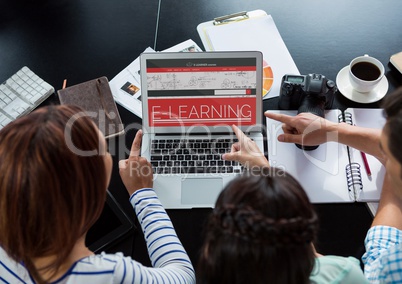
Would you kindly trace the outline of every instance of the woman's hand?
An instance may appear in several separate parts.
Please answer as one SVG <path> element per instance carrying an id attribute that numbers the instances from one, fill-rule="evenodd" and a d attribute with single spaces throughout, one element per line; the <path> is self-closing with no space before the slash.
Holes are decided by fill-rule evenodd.
<path id="1" fill-rule="evenodd" d="M 138 130 L 134 139 L 128 159 L 122 160 L 119 161 L 119 172 L 122 180 L 130 196 L 136 191 L 143 188 L 153 188 L 153 174 L 151 165 L 147 159 L 139 156 L 140 152 L 142 137 L 142 130 Z"/>
<path id="2" fill-rule="evenodd" d="M 257 144 L 248 137 L 236 126 L 232 124 L 232 128 L 238 139 L 238 142 L 234 143 L 231 148 L 231 152 L 229 153 L 223 154 L 222 159 L 230 161 L 237 161 L 247 168 L 258 167 L 264 167 L 269 166 L 269 163 L 263 154 L 258 147 Z"/>

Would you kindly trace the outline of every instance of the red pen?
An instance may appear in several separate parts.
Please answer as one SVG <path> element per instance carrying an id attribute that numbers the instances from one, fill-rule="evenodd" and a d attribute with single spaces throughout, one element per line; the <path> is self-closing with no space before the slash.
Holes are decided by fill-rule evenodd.
<path id="1" fill-rule="evenodd" d="M 366 171 L 368 176 L 371 176 L 371 172 L 367 159 L 366 154 L 364 152 L 360 151 L 364 164 Z"/>

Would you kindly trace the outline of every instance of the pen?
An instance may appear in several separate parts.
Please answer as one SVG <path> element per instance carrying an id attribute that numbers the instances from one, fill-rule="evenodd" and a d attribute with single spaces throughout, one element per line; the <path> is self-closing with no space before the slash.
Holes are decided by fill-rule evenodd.
<path id="1" fill-rule="evenodd" d="M 368 176 L 371 176 L 371 172 L 367 159 L 366 154 L 364 152 L 360 151 L 363 161 L 366 171 Z"/>

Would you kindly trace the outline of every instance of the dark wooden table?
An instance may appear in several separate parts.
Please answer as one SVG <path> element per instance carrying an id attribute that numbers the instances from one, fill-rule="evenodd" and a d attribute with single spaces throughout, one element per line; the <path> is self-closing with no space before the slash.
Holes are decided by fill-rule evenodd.
<path id="1" fill-rule="evenodd" d="M 352 58 L 366 53 L 377 58 L 386 66 L 386 76 L 390 84 L 389 92 L 402 85 L 402 76 L 388 64 L 390 55 L 402 51 L 402 20 L 400 16 L 402 1 L 396 0 L 315 1 L 303 0 L 296 1 L 234 0 L 188 0 L 184 1 L 152 0 L 145 1 L 131 0 L 95 1 L 62 0 L 58 1 L 42 0 L 35 1 L 13 0 L 0 0 L 0 80 L 4 81 L 23 66 L 27 66 L 57 89 L 61 88 L 64 78 L 71 85 L 106 75 L 110 80 L 136 58 L 148 45 L 159 51 L 191 38 L 203 48 L 196 30 L 198 24 L 226 14 L 242 11 L 261 9 L 272 15 L 285 43 L 301 73 L 321 73 L 334 81 L 339 70 L 348 64 Z M 315 206 L 320 216 L 320 231 L 317 246 L 318 251 L 324 254 L 350 255 L 360 258 L 364 250 L 363 241 L 372 219 L 364 203 L 347 204 L 319 204 Z M 211 209 L 192 209 L 188 210 L 168 210 L 178 234 L 195 264 L 202 239 L 202 226 Z M 135 128 L 128 131 L 126 136 L 109 141 L 109 148 L 114 158 L 114 169 L 109 189 L 129 216 L 135 218 L 125 190 L 118 174 L 117 165 L 119 159 L 125 158 L 135 132 Z M 140 230 L 109 247 L 108 251 L 121 251 L 145 263 L 149 262 Z M 362 105 L 351 101 L 338 94 L 335 99 L 334 107 L 378 107 L 380 102 Z M 126 125 L 140 127 L 141 119 L 119 106 L 121 117 Z M 264 100 L 264 110 L 277 108 L 277 99 Z M 44 103 L 57 103 L 57 96 L 53 96 Z"/>

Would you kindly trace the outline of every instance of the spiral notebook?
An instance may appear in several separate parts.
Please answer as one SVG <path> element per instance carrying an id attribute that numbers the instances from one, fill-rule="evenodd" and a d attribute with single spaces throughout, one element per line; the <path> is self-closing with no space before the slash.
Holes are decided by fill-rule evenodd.
<path id="1" fill-rule="evenodd" d="M 292 143 L 285 143 L 277 141 L 277 136 L 283 132 L 281 123 L 267 118 L 267 138 L 269 158 L 271 166 L 282 168 L 295 177 L 301 184 L 307 193 L 312 203 L 330 203 L 379 201 L 385 170 L 382 164 L 373 156 L 366 154 L 367 160 L 371 173 L 369 176 L 364 163 L 361 152 L 353 148 L 334 142 L 328 142 L 311 151 L 302 151 Z M 382 109 L 363 109 L 351 108 L 344 111 L 336 110 L 327 110 L 325 116 L 327 120 L 343 122 L 364 127 L 375 128 L 382 128 L 385 123 L 385 119 L 382 114 Z M 295 116 L 298 111 L 284 111 L 269 111 Z M 337 135 L 335 132 L 327 135 Z"/>

